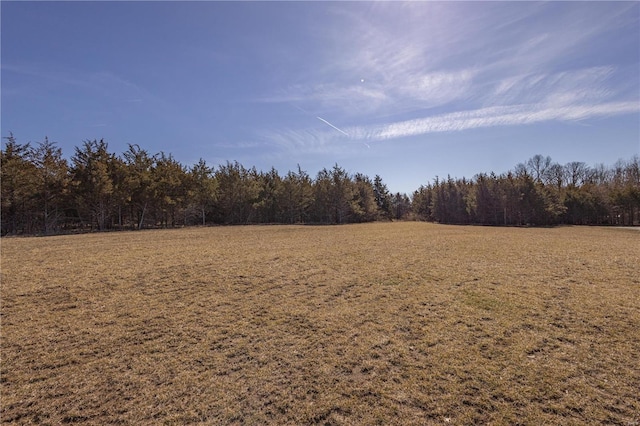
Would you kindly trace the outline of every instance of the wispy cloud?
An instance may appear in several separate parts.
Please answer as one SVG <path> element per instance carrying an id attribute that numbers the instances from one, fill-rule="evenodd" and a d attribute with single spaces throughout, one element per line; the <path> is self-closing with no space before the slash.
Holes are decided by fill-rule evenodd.
<path id="1" fill-rule="evenodd" d="M 310 74 L 307 83 L 286 86 L 261 101 L 270 102 L 298 102 L 315 115 L 330 114 L 341 117 L 341 133 L 347 133 L 350 140 L 375 141 L 440 132 L 451 132 L 496 126 L 513 126 L 554 121 L 576 121 L 640 112 L 637 87 L 631 90 L 618 81 L 622 71 L 616 66 L 598 60 L 589 48 L 610 28 L 637 23 L 637 18 L 627 16 L 632 5 L 613 8 L 603 6 L 570 8 L 543 3 L 462 5 L 451 3 L 386 4 L 377 2 L 367 14 L 340 6 L 334 9 L 340 23 L 328 36 L 327 53 L 315 73 Z M 343 135 L 311 129 L 289 129 L 270 133 L 279 141 L 296 139 L 296 144 L 309 147 L 328 146 L 345 141 Z M 389 122 L 388 117 L 399 118 Z"/>
<path id="2" fill-rule="evenodd" d="M 212 143 L 212 146 L 223 149 L 254 149 L 263 147 L 266 144 L 255 141 L 219 141 Z"/>
<path id="3" fill-rule="evenodd" d="M 537 123 L 554 121 L 559 122 L 571 122 L 579 124 L 584 120 L 598 118 L 602 118 L 624 114 L 640 114 L 640 106 L 638 102 L 629 101 L 627 102 L 613 102 L 598 104 L 553 105 L 547 104 L 529 104 L 493 107 L 442 114 L 421 118 L 377 125 L 347 127 L 343 132 L 348 138 L 329 132 L 311 128 L 302 130 L 289 129 L 269 132 L 265 136 L 283 149 L 302 150 L 309 152 L 328 152 L 338 146 L 346 147 L 345 143 L 363 143 L 368 147 L 368 143 L 444 132 L 456 132 L 487 127 L 528 125 Z"/>
<path id="4" fill-rule="evenodd" d="M 544 74 L 538 73 L 510 76 L 500 81 L 495 87 L 492 93 L 487 96 L 487 100 L 494 104 L 506 105 L 521 102 L 519 103 L 549 102 L 566 104 L 578 102 L 591 102 L 606 101 L 616 94 L 607 81 L 616 73 L 613 66 L 605 66 Z"/>
<path id="5" fill-rule="evenodd" d="M 75 70 L 59 68 L 49 68 L 45 70 L 31 66 L 26 66 L 10 64 L 2 64 L 2 71 L 11 72 L 32 78 L 31 86 L 36 87 L 40 91 L 62 87 L 66 90 L 72 89 L 97 95 L 117 102 L 134 103 L 142 102 L 145 92 L 140 86 L 110 71 L 106 70 L 88 73 Z"/>
<path id="6" fill-rule="evenodd" d="M 421 73 L 406 74 L 406 81 L 395 88 L 394 92 L 403 97 L 418 100 L 425 106 L 439 105 L 464 97 L 470 90 L 475 72 L 469 69 L 455 71 L 441 71 L 421 74 Z"/>
<path id="7" fill-rule="evenodd" d="M 490 107 L 468 111 L 463 111 L 375 126 L 346 128 L 348 132 L 353 138 L 376 141 L 442 132 L 453 132 L 486 127 L 524 125 L 548 121 L 577 121 L 587 119 L 640 112 L 640 105 L 636 102 L 613 102 L 604 104 L 559 106 L 537 105 L 520 105 L 501 107 Z"/>
<path id="8" fill-rule="evenodd" d="M 639 99 L 626 98 L 610 88 L 606 82 L 616 74 L 614 67 L 593 67 L 585 69 L 557 73 L 520 75 L 497 81 L 485 100 L 487 104 L 477 108 L 425 116 L 420 118 L 386 123 L 366 125 L 355 125 L 339 129 L 320 117 L 316 117 L 348 137 L 350 141 L 382 141 L 399 138 L 445 132 L 456 132 L 479 128 L 502 126 L 515 126 L 554 121 L 559 122 L 576 122 L 592 119 L 627 114 L 640 114 L 640 103 Z M 331 132 L 318 131 L 315 127 L 301 131 L 289 129 L 280 134 L 273 132 L 271 136 L 278 135 L 277 140 L 291 147 L 294 140 L 296 148 L 317 146 L 329 147 L 339 143 L 344 144 L 344 137 Z"/>
<path id="9" fill-rule="evenodd" d="M 254 99 L 259 102 L 270 103 L 290 103 L 295 104 L 302 103 L 315 111 L 338 111 L 342 114 L 352 115 L 360 115 L 374 113 L 390 101 L 389 96 L 381 85 L 373 82 L 362 83 L 359 79 L 351 84 L 323 83 L 304 85 L 294 85 L 288 86 L 271 95 Z"/>
<path id="10" fill-rule="evenodd" d="M 335 131 L 321 130 L 314 128 L 301 129 L 289 128 L 282 128 L 275 130 L 264 130 L 260 132 L 260 136 L 280 152 L 302 152 L 316 154 L 323 154 L 331 152 L 335 150 L 336 136 Z"/>

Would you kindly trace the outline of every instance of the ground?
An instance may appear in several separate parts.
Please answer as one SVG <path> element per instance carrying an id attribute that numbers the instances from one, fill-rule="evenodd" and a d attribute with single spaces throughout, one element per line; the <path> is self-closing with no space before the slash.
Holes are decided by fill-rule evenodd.
<path id="1" fill-rule="evenodd" d="M 640 244 L 640 234 L 633 230 L 589 227 L 529 228 L 460 227 L 407 222 L 338 226 L 258 226 L 198 228 L 2 240 L 0 413 L 2 424 L 323 424 L 404 424 L 613 424 L 634 426 L 640 423 Z"/>

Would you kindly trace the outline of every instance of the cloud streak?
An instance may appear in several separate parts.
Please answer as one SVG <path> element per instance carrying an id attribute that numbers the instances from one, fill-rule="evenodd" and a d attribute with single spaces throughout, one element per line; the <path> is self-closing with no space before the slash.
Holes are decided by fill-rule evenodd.
<path id="1" fill-rule="evenodd" d="M 453 132 L 486 127 L 525 125 L 549 121 L 578 121 L 591 118 L 596 118 L 640 112 L 640 105 L 636 102 L 611 102 L 602 104 L 559 106 L 531 105 L 522 105 L 499 107 L 490 107 L 474 110 L 457 112 L 369 127 L 354 127 L 346 129 L 353 138 L 374 141 L 378 141 L 443 132 Z"/>
<path id="2" fill-rule="evenodd" d="M 379 142 L 410 137 L 449 132 L 458 132 L 475 129 L 504 126 L 519 126 L 552 121 L 582 124 L 583 120 L 608 117 L 625 114 L 640 114 L 640 103 L 628 101 L 597 104 L 567 105 L 529 104 L 481 108 L 475 110 L 461 111 L 379 125 L 365 126 L 354 126 L 341 130 L 317 116 L 317 118 L 348 137 L 353 142 L 362 143 L 369 148 L 369 142 Z M 266 136 L 283 148 L 316 152 L 330 152 L 332 146 L 339 142 L 334 132 L 317 131 L 312 129 L 302 130 L 290 130 L 274 132 Z"/>
<path id="3" fill-rule="evenodd" d="M 345 131 L 337 128 L 319 117 L 317 118 L 348 137 L 351 142 L 363 143 L 368 149 L 371 142 L 381 142 L 403 138 L 450 132 L 459 132 L 476 129 L 494 127 L 519 126 L 553 121 L 583 124 L 583 120 L 602 118 L 620 115 L 640 113 L 640 103 L 632 101 L 595 104 L 569 105 L 532 104 L 490 107 L 449 113 L 379 125 L 347 127 Z M 283 148 L 322 153 L 328 153 L 340 143 L 345 141 L 342 137 L 337 138 L 334 132 L 318 131 L 313 129 L 301 130 L 290 129 L 282 132 L 273 132 L 266 137 Z"/>
<path id="4" fill-rule="evenodd" d="M 409 120 L 370 128 L 353 128 L 348 131 L 355 136 L 369 140 L 384 140 L 443 132 L 453 132 L 486 127 L 523 125 L 551 121 L 575 121 L 624 114 L 638 113 L 640 108 L 637 102 L 614 102 L 606 104 L 590 105 L 575 105 L 563 107 L 548 107 L 540 105 L 524 106 L 495 107 L 469 111 L 458 112 L 413 120 Z"/>
<path id="5" fill-rule="evenodd" d="M 335 126 L 326 120 L 320 117 L 315 117 L 319 120 L 328 125 L 339 132 L 347 136 L 349 136 L 350 135 L 346 132 Z"/>

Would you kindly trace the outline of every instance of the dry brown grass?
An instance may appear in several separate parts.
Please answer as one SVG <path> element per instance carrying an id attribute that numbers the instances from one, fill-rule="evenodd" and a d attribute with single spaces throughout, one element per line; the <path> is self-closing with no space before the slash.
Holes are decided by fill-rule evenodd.
<path id="1" fill-rule="evenodd" d="M 4 424 L 59 423 L 122 424 L 504 424 L 604 424 L 637 425 L 640 420 L 640 234 L 632 230 L 577 227 L 548 229 L 453 227 L 421 223 L 380 223 L 334 227 L 282 226 L 210 228 L 2 240 L 1 419 Z"/>

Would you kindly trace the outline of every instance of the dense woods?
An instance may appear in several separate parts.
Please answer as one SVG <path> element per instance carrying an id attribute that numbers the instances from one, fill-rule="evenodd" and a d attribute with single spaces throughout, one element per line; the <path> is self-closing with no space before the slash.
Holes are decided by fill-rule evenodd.
<path id="1" fill-rule="evenodd" d="M 553 162 L 550 157 L 536 156 L 503 175 L 480 174 L 471 179 L 438 179 L 422 186 L 412 194 L 391 194 L 379 175 L 372 179 L 360 173 L 351 174 L 337 164 L 311 177 L 301 167 L 282 176 L 274 168 L 266 172 L 246 168 L 237 162 L 211 167 L 203 160 L 189 167 L 182 165 L 169 154 L 162 153 L 153 154 L 136 145 L 129 145 L 128 150 L 120 155 L 110 152 L 104 140 L 85 141 L 68 160 L 64 158 L 61 149 L 47 139 L 35 145 L 19 143 L 11 133 L 5 140 L 1 155 L 1 235 L 40 234 L 97 230 L 134 229 L 216 224 L 281 223 L 306 223 L 335 224 L 411 218 L 444 223 L 502 225 L 605 224 L 637 224 L 640 220 L 640 161 L 637 156 L 609 167 L 602 165 L 591 167 L 578 161 L 562 165 Z"/>
<path id="2" fill-rule="evenodd" d="M 472 180 L 447 178 L 419 188 L 413 195 L 412 204 L 413 210 L 419 219 L 443 223 L 501 225 L 531 225 L 542 226 L 562 224 L 589 225 L 632 225 L 640 223 L 640 160 L 637 155 L 628 161 L 619 161 L 610 168 L 602 164 L 592 167 L 580 162 L 573 162 L 563 165 L 553 162 L 550 157 L 536 155 L 524 163 L 518 164 L 513 171 L 501 175 L 489 174 L 479 174 Z"/>

